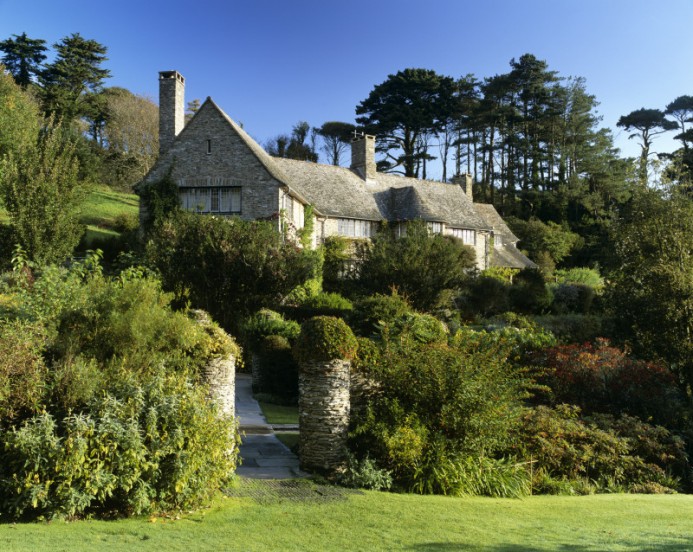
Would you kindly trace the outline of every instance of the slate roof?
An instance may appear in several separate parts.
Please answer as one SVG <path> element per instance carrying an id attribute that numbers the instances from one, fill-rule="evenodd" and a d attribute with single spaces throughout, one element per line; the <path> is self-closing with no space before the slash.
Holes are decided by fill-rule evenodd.
<path id="1" fill-rule="evenodd" d="M 494 231 L 494 238 L 497 243 L 500 238 L 500 242 L 504 245 L 509 244 L 516 244 L 519 240 L 512 232 L 495 208 L 492 204 L 474 203 L 474 207 L 476 211 L 486 224 L 492 227 Z"/>
<path id="2" fill-rule="evenodd" d="M 484 221 L 459 185 L 428 181 L 380 173 L 373 179 L 365 180 L 353 171 L 347 168 L 281 158 L 271 158 L 271 162 L 289 178 L 288 184 L 324 215 L 333 217 L 391 221 L 420 219 L 436 222 L 443 222 L 450 227 L 465 228 L 490 231 L 492 227 Z"/>
<path id="3" fill-rule="evenodd" d="M 499 247 L 494 247 L 493 253 L 491 257 L 490 266 L 516 268 L 521 269 L 529 267 L 530 268 L 537 268 L 537 265 L 523 254 L 516 246 L 511 244 L 509 245 L 503 245 Z"/>

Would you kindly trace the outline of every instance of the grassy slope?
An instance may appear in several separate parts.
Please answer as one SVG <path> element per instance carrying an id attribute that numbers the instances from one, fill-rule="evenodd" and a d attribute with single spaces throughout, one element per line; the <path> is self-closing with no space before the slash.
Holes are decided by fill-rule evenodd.
<path id="1" fill-rule="evenodd" d="M 82 209 L 82 215 L 79 220 L 87 226 L 87 238 L 113 236 L 117 234 L 113 227 L 116 217 L 121 214 L 137 216 L 139 201 L 137 195 L 118 192 L 104 186 L 97 186 L 90 193 Z M 0 206 L 0 223 L 8 223 L 9 219 L 5 210 Z"/>
<path id="2" fill-rule="evenodd" d="M 525 500 L 469 498 L 429 497 L 368 492 L 344 501 L 315 503 L 281 501 L 270 504 L 259 504 L 249 499 L 222 499 L 209 510 L 185 516 L 182 520 L 140 519 L 113 522 L 91 521 L 68 523 L 0 525 L 0 548 L 4 551 L 83 550 L 168 550 L 439 550 L 519 551 L 524 550 L 610 550 L 629 551 L 655 549 L 661 551 L 693 549 L 693 496 L 604 495 L 583 497 L 533 497 Z"/>

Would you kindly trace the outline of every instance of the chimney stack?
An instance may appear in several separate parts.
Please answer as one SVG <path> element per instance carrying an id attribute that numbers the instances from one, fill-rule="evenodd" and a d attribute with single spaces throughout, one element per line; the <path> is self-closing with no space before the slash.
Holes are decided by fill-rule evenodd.
<path id="1" fill-rule="evenodd" d="M 176 71 L 164 71 L 159 73 L 159 154 L 162 155 L 171 147 L 176 137 L 184 127 L 184 98 L 185 78 Z"/>
<path id="2" fill-rule="evenodd" d="M 375 159 L 375 136 L 369 135 L 356 136 L 352 141 L 351 146 L 351 169 L 355 171 L 365 180 L 374 179 L 377 173 Z"/>
<path id="3" fill-rule="evenodd" d="M 452 179 L 453 184 L 459 185 L 463 190 L 468 198 L 470 202 L 473 202 L 473 183 L 471 174 L 461 174 L 455 175 Z"/>

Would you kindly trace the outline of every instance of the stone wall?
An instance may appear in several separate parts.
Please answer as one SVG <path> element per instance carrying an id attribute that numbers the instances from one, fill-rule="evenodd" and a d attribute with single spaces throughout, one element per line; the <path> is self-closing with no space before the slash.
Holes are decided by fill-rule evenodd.
<path id="1" fill-rule="evenodd" d="M 332 473 L 343 469 L 345 461 L 346 443 L 350 409 L 350 361 L 334 360 L 327 362 L 301 362 L 299 374 L 299 454 L 301 466 L 304 470 Z"/>

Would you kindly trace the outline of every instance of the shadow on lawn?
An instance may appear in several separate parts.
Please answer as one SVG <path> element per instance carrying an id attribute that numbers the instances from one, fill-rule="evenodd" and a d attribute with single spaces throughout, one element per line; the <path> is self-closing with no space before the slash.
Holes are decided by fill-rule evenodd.
<path id="1" fill-rule="evenodd" d="M 563 552 L 593 552 L 602 548 L 607 542 L 593 545 L 571 544 L 563 544 L 551 547 L 535 548 L 517 544 L 504 544 L 483 546 L 460 543 L 421 543 L 408 547 L 407 550 L 422 551 L 438 551 L 445 552 L 471 550 L 486 552 L 525 552 L 529 550 L 553 550 Z M 665 539 L 669 542 L 659 542 L 646 545 L 643 541 L 637 542 L 619 542 L 619 549 L 637 551 L 651 550 L 659 552 L 673 552 L 693 550 L 693 537 Z"/>

